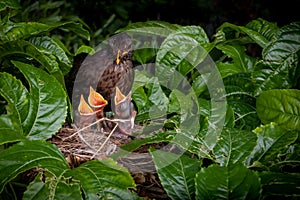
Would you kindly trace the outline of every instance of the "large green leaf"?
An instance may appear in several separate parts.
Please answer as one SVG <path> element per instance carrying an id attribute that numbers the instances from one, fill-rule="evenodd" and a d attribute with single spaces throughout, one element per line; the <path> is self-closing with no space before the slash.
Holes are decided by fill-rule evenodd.
<path id="1" fill-rule="evenodd" d="M 77 23 L 70 21 L 66 22 L 60 22 L 52 24 L 53 28 L 61 28 L 63 30 L 68 30 L 73 31 L 76 35 L 86 39 L 89 40 L 90 40 L 90 32 L 83 28 L 83 24 L 81 23 Z"/>
<path id="2" fill-rule="evenodd" d="M 145 84 L 144 88 L 140 87 L 139 88 L 135 88 L 135 90 L 132 95 L 133 100 L 135 101 L 139 112 L 135 120 L 140 121 L 159 118 L 166 115 L 168 107 L 169 100 L 166 96 L 159 83 L 157 77 L 153 77 L 148 79 L 148 80 Z"/>
<path id="3" fill-rule="evenodd" d="M 122 29 L 120 29 L 116 32 L 121 32 L 125 31 L 127 32 L 131 32 L 135 34 L 142 35 L 150 36 L 152 35 L 156 36 L 167 37 L 168 35 L 176 30 L 182 26 L 174 24 L 167 23 L 169 22 L 157 21 L 148 21 L 146 22 L 138 22 L 129 24 L 129 25 Z"/>
<path id="4" fill-rule="evenodd" d="M 234 73 L 250 72 L 252 71 L 256 61 L 256 59 L 247 55 L 246 52 L 246 47 L 238 45 L 227 45 L 221 44 L 223 45 L 218 45 L 215 47 L 219 49 L 227 56 L 233 60 L 231 61 L 225 62 L 221 62 L 217 64 L 221 74 L 223 78 L 229 75 L 236 74 Z"/>
<path id="5" fill-rule="evenodd" d="M 6 9 L 6 8 L 10 8 L 17 9 L 21 8 L 21 7 L 18 1 L 16 0 L 2 0 L 0 3 L 0 11 L 2 11 Z"/>
<path id="6" fill-rule="evenodd" d="M 203 151 L 209 151 L 213 149 L 217 142 L 220 135 L 225 124 L 226 112 L 226 100 L 222 101 L 209 101 L 199 98 L 198 101 L 199 109 L 200 114 L 206 116 L 202 118 L 206 122 L 199 128 L 199 120 L 199 116 L 196 117 L 191 115 L 190 118 L 192 121 L 187 118 L 186 123 L 186 128 L 182 132 L 188 131 L 191 139 L 198 143 L 198 147 L 197 146 L 196 150 L 194 144 L 192 144 L 193 151 L 192 152 L 198 155 L 200 153 L 201 155 Z M 200 129 L 201 127 L 201 131 L 199 131 Z M 194 120 L 197 119 L 197 121 Z"/>
<path id="7" fill-rule="evenodd" d="M 19 174 L 27 170 L 34 168 L 43 168 L 58 176 L 60 174 L 65 170 L 69 168 L 68 164 L 64 157 L 56 146 L 47 142 L 43 141 L 24 141 L 19 143 L 18 143 L 7 149 L 2 151 L 0 155 L 0 192 L 2 191 L 6 183 L 7 183 L 14 178 Z"/>
<path id="8" fill-rule="evenodd" d="M 72 170 L 63 175 L 66 177 L 72 177 L 73 180 L 79 181 L 84 195 L 84 199 L 135 199 L 133 194 L 127 189 L 135 188 L 135 184 L 133 179 L 127 169 L 121 166 L 117 165 L 115 161 L 108 159 L 109 160 L 97 161 L 93 161 L 87 162 Z"/>
<path id="9" fill-rule="evenodd" d="M 264 69 L 259 70 L 253 73 L 253 77 L 256 81 L 257 87 L 254 95 L 259 95 L 263 91 L 271 89 L 279 89 L 290 88 L 296 85 L 297 81 L 299 77 L 299 69 L 300 43 L 300 23 L 292 23 L 281 28 L 274 36 L 273 40 L 269 42 L 267 46 L 263 50 L 262 54 L 264 63 L 265 64 Z"/>
<path id="10" fill-rule="evenodd" d="M 281 151 L 281 150 L 295 141 L 298 137 L 298 133 L 295 131 L 291 131 L 284 129 L 273 123 L 267 125 L 258 127 L 253 131 L 257 134 L 257 140 L 256 145 L 251 154 L 248 158 L 247 161 L 247 165 L 258 165 L 259 163 L 267 165 L 269 165 L 273 162 L 274 164 L 276 158 Z"/>
<path id="11" fill-rule="evenodd" d="M 61 47 L 60 44 L 56 43 L 56 41 L 47 36 L 42 36 L 44 37 L 33 37 L 28 40 L 31 43 L 37 48 L 38 48 L 40 52 L 41 52 L 45 55 L 50 57 L 55 60 L 57 59 L 59 63 L 59 67 L 63 73 L 63 74 L 67 74 L 70 70 L 72 66 L 72 61 L 67 55 L 64 49 L 64 48 Z"/>
<path id="12" fill-rule="evenodd" d="M 176 134 L 176 131 L 168 131 L 160 132 L 160 131 L 154 136 L 151 135 L 151 136 L 140 139 L 131 140 L 130 142 L 121 146 L 120 151 L 113 154 L 112 158 L 116 159 L 121 156 L 126 156 L 133 151 L 144 145 L 156 143 L 169 142 L 173 139 Z"/>
<path id="13" fill-rule="evenodd" d="M 3 96 L 7 103 L 6 109 L 7 113 L 0 116 L 0 144 L 17 141 L 24 138 L 22 127 L 22 123 L 24 125 L 26 119 L 28 115 L 29 107 L 29 94 L 26 88 L 22 85 L 21 81 L 18 80 L 14 77 L 7 73 L 3 72 L 4 73 L 0 73 L 0 95 Z"/>
<path id="14" fill-rule="evenodd" d="M 277 196 L 277 199 L 286 197 L 290 197 L 290 199 L 294 199 L 293 198 L 297 199 L 300 195 L 299 185 L 300 181 L 300 174 L 298 173 L 284 173 L 268 172 L 264 171 L 266 172 L 257 173 L 260 178 L 262 186 L 263 191 L 263 195 L 269 199 L 275 199 Z"/>
<path id="15" fill-rule="evenodd" d="M 176 88 L 185 77 L 183 77 L 201 63 L 208 54 L 207 50 L 210 50 L 209 43 L 208 39 L 205 33 L 201 27 L 194 26 L 192 27 L 184 27 L 179 29 L 175 32 L 171 34 L 165 39 L 157 53 L 156 64 L 156 74 L 164 86 L 168 86 L 170 88 Z"/>
<path id="16" fill-rule="evenodd" d="M 194 101 L 195 99 L 193 98 L 195 94 L 191 93 L 185 94 L 182 92 L 176 89 L 175 89 L 170 93 L 169 98 L 168 110 L 170 113 L 175 112 L 179 114 L 185 113 L 186 114 L 193 112 L 197 113 L 197 108 Z"/>
<path id="17" fill-rule="evenodd" d="M 67 169 L 57 176 L 54 176 L 46 172 L 44 176 L 45 180 L 43 178 L 39 173 L 33 182 L 31 182 L 24 194 L 23 199 L 37 199 L 35 200 L 44 199 L 70 199 L 68 200 L 78 199 L 136 199 L 136 196 L 128 190 L 135 187 L 134 180 L 126 169 L 117 165 L 114 161 L 110 160 L 99 161 L 93 160 L 95 161 L 87 162 L 72 170 Z"/>
<path id="18" fill-rule="evenodd" d="M 285 89 L 279 90 L 270 90 L 262 92 L 261 94 L 257 99 L 256 105 L 257 109 L 257 113 L 262 122 L 265 123 L 275 122 L 281 126 L 290 129 L 300 131 L 300 91 L 292 89 Z"/>
<path id="19" fill-rule="evenodd" d="M 253 34 L 252 36 L 251 32 L 247 32 L 252 39 L 262 47 L 265 47 L 266 43 L 264 43 L 270 41 L 279 28 L 276 23 L 270 22 L 260 18 L 257 19 L 253 20 L 246 25 L 245 27 L 256 32 L 260 34 L 258 37 L 256 34 Z"/>
<path id="20" fill-rule="evenodd" d="M 48 74 L 44 71 L 27 64 L 19 62 L 13 61 L 13 63 L 23 74 L 27 80 L 30 87 L 29 102 L 29 110 L 25 113 L 21 113 L 22 110 L 18 110 L 20 116 L 22 116 L 21 119 L 25 118 L 21 115 L 26 115 L 25 119 L 23 123 L 23 132 L 27 137 L 29 139 L 36 140 L 43 139 L 47 139 L 57 132 L 63 123 L 66 117 L 67 111 L 66 95 L 63 89 L 56 79 Z M 21 91 L 16 91 L 16 94 L 23 92 Z M 19 99 L 15 99 L 18 101 L 13 103 L 18 104 Z"/>
<path id="21" fill-rule="evenodd" d="M 234 129 L 224 129 L 221 134 L 217 143 L 213 150 L 216 158 L 216 161 L 222 166 L 230 167 L 236 164 L 238 164 L 245 163 L 246 159 L 251 153 L 256 144 L 256 136 L 253 132 L 249 131 L 245 131 Z"/>
<path id="22" fill-rule="evenodd" d="M 67 200 L 82 199 L 81 189 L 79 184 L 78 181 L 75 181 L 71 178 L 66 178 L 63 176 L 55 177 L 57 176 L 50 176 L 46 178 L 45 179 L 43 173 L 39 173 L 35 178 L 29 185 L 24 193 L 23 198 L 21 199 L 28 200 L 53 199 L 62 199 Z"/>
<path id="23" fill-rule="evenodd" d="M 245 26 L 239 26 L 226 22 L 224 23 L 220 26 L 216 35 L 217 39 L 217 42 L 226 42 L 230 41 L 227 35 L 233 31 L 237 31 L 236 32 L 245 34 L 255 42 L 263 48 L 264 48 L 271 39 L 273 35 L 278 29 L 277 25 L 273 23 L 267 21 L 260 18 L 257 19 L 252 21 Z M 231 35 L 235 35 L 237 34 L 233 34 Z"/>
<path id="24" fill-rule="evenodd" d="M 54 58 L 49 55 L 45 54 L 34 45 L 27 41 L 22 40 L 18 41 L 13 41 L 6 44 L 0 46 L 0 55 L 1 57 L 8 56 L 24 55 L 26 58 L 27 56 L 34 59 L 47 69 L 48 72 L 53 73 L 54 73 L 60 70 L 58 64 Z"/>
<path id="25" fill-rule="evenodd" d="M 195 199 L 195 189 L 194 178 L 196 174 L 200 168 L 200 162 L 196 159 L 192 159 L 185 155 L 178 155 L 171 153 L 158 150 L 151 149 L 150 153 L 151 152 L 155 166 L 157 170 L 161 183 L 166 191 L 169 197 L 173 199 Z"/>
<path id="26" fill-rule="evenodd" d="M 232 108 L 234 112 L 235 116 L 235 127 L 246 130 L 252 130 L 260 124 L 260 121 L 257 115 L 255 105 L 255 99 L 252 95 L 252 93 L 254 86 L 252 82 L 250 73 L 238 73 L 227 77 L 224 79 L 224 83 L 226 91 L 226 98 L 228 103 Z"/>
<path id="27" fill-rule="evenodd" d="M 89 32 L 82 28 L 82 24 L 71 22 L 61 22 L 50 24 L 46 24 L 35 22 L 24 22 L 14 23 L 10 22 L 6 24 L 0 29 L 0 39 L 1 43 L 4 43 L 10 41 L 14 41 L 31 37 L 31 36 L 35 36 L 42 33 L 48 32 L 54 29 L 59 28 L 70 30 L 87 39 L 89 39 Z"/>
<path id="28" fill-rule="evenodd" d="M 290 24 L 289 24 L 279 29 L 275 34 L 273 39 L 263 50 L 262 54 L 264 59 L 266 60 L 279 61 L 283 61 L 300 50 L 300 22 L 295 22 Z"/>
<path id="29" fill-rule="evenodd" d="M 23 141 L 1 152 L 0 157 L 0 168 L 1 172 L 0 177 L 0 192 L 2 191 L 5 185 L 19 174 L 27 170 L 34 168 L 38 168 L 43 169 L 43 174 L 39 173 L 33 182 L 31 182 L 24 194 L 24 199 L 75 199 L 125 199 L 135 199 L 135 196 L 127 189 L 135 187 L 134 181 L 128 171 L 123 167 L 119 166 L 113 160 L 95 161 L 87 162 L 72 170 L 70 170 L 68 163 L 57 147 L 49 142 L 43 141 Z"/>
<path id="30" fill-rule="evenodd" d="M 261 186 L 258 176 L 252 171 L 241 165 L 236 165 L 232 167 L 222 167 L 217 165 L 213 165 L 206 168 L 202 168 L 200 172 L 196 174 L 195 183 L 196 181 L 196 199 L 254 199 L 258 199 L 260 194 Z"/>

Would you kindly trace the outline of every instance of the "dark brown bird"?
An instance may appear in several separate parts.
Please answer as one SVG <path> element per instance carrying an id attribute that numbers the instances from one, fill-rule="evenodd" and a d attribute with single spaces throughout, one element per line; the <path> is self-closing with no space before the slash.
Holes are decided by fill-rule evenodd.
<path id="1" fill-rule="evenodd" d="M 110 65 L 106 67 L 99 79 L 96 90 L 98 92 L 108 101 L 110 101 L 114 95 L 117 87 L 121 90 L 124 95 L 126 95 L 130 92 L 132 85 L 134 77 L 134 73 L 132 59 L 133 53 L 132 46 L 132 42 L 130 38 L 127 34 L 123 33 L 124 34 L 119 34 L 109 39 L 108 43 L 111 49 L 115 59 L 111 61 Z"/>
<path id="2" fill-rule="evenodd" d="M 125 33 L 121 33 L 113 36 L 108 40 L 108 43 L 101 43 L 99 50 L 94 54 L 86 58 L 82 64 L 77 74 L 74 84 L 72 100 L 73 99 L 73 107 L 77 109 L 80 103 L 79 100 L 82 94 L 86 98 L 89 94 L 89 87 L 96 88 L 97 93 L 98 91 L 108 103 L 105 107 L 105 111 L 111 111 L 111 108 L 115 102 L 111 100 L 115 96 L 116 86 L 120 89 L 125 96 L 130 92 L 133 83 L 134 75 L 133 65 L 132 58 L 133 57 L 132 42 L 131 38 Z M 98 119 L 104 116 L 104 111 L 100 111 L 102 112 L 97 112 L 97 117 Z M 75 120 L 79 117 L 77 113 L 75 116 Z"/>

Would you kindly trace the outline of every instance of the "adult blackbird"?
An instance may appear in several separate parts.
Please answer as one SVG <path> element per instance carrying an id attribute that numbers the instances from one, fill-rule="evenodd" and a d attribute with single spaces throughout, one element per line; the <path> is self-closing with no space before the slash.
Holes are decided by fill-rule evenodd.
<path id="1" fill-rule="evenodd" d="M 94 54 L 87 57 L 82 64 L 77 74 L 75 82 L 74 81 L 73 95 L 72 97 L 74 101 L 73 106 L 78 107 L 80 102 L 79 101 L 81 94 L 85 97 L 89 96 L 90 87 L 95 88 L 96 92 L 100 93 L 104 99 L 109 103 L 105 107 L 105 111 L 111 111 L 111 108 L 115 102 L 111 100 L 115 96 L 116 87 L 118 87 L 126 97 L 128 95 L 131 89 L 133 83 L 134 75 L 133 64 L 132 59 L 133 55 L 132 42 L 131 38 L 125 33 L 119 33 L 109 38 L 107 43 L 101 44 L 99 50 Z M 100 111 L 102 112 L 97 112 L 97 117 L 100 118 L 104 116 L 104 111 Z"/>

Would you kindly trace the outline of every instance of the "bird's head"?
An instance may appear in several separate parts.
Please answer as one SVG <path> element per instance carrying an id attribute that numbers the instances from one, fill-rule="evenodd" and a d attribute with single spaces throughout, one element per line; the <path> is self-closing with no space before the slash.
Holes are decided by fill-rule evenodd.
<path id="1" fill-rule="evenodd" d="M 132 102 L 131 101 L 131 92 L 126 96 L 123 94 L 121 92 L 118 87 L 116 87 L 116 91 L 114 99 L 114 103 L 115 107 L 114 109 L 115 113 L 115 118 L 118 119 L 126 120 L 128 122 L 119 122 L 119 126 L 123 133 L 127 134 L 131 134 L 134 127 L 134 122 L 136 114 L 136 112 L 133 107 L 134 107 Z"/>
<path id="2" fill-rule="evenodd" d="M 121 33 L 111 37 L 108 42 L 111 49 L 112 49 L 114 57 L 115 55 L 116 57 L 116 61 L 115 59 L 116 64 L 119 64 L 121 60 L 125 60 L 131 58 L 128 56 L 132 56 L 132 41 L 130 37 L 130 36 L 125 33 Z"/>
<path id="3" fill-rule="evenodd" d="M 116 91 L 114 99 L 115 111 L 116 117 L 119 118 L 123 119 L 130 118 L 133 107 L 131 100 L 131 92 L 126 96 L 123 94 L 121 92 L 118 87 L 116 87 Z"/>

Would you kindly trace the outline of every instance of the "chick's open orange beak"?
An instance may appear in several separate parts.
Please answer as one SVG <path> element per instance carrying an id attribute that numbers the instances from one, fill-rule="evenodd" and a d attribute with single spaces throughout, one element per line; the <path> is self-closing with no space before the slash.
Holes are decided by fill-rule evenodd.
<path id="1" fill-rule="evenodd" d="M 80 100 L 79 107 L 78 105 L 78 110 L 81 116 L 82 115 L 89 115 L 93 114 L 93 112 L 92 108 L 88 105 L 83 96 L 84 95 L 81 95 Z"/>
<path id="2" fill-rule="evenodd" d="M 108 103 L 103 97 L 102 95 L 97 92 L 91 87 L 90 88 L 90 93 L 88 99 L 89 104 L 93 107 L 96 108 L 104 108 Z"/>
<path id="3" fill-rule="evenodd" d="M 124 94 L 123 95 L 118 87 L 116 87 L 116 93 L 114 101 L 115 99 L 115 105 L 117 105 L 123 100 L 126 98 Z"/>

